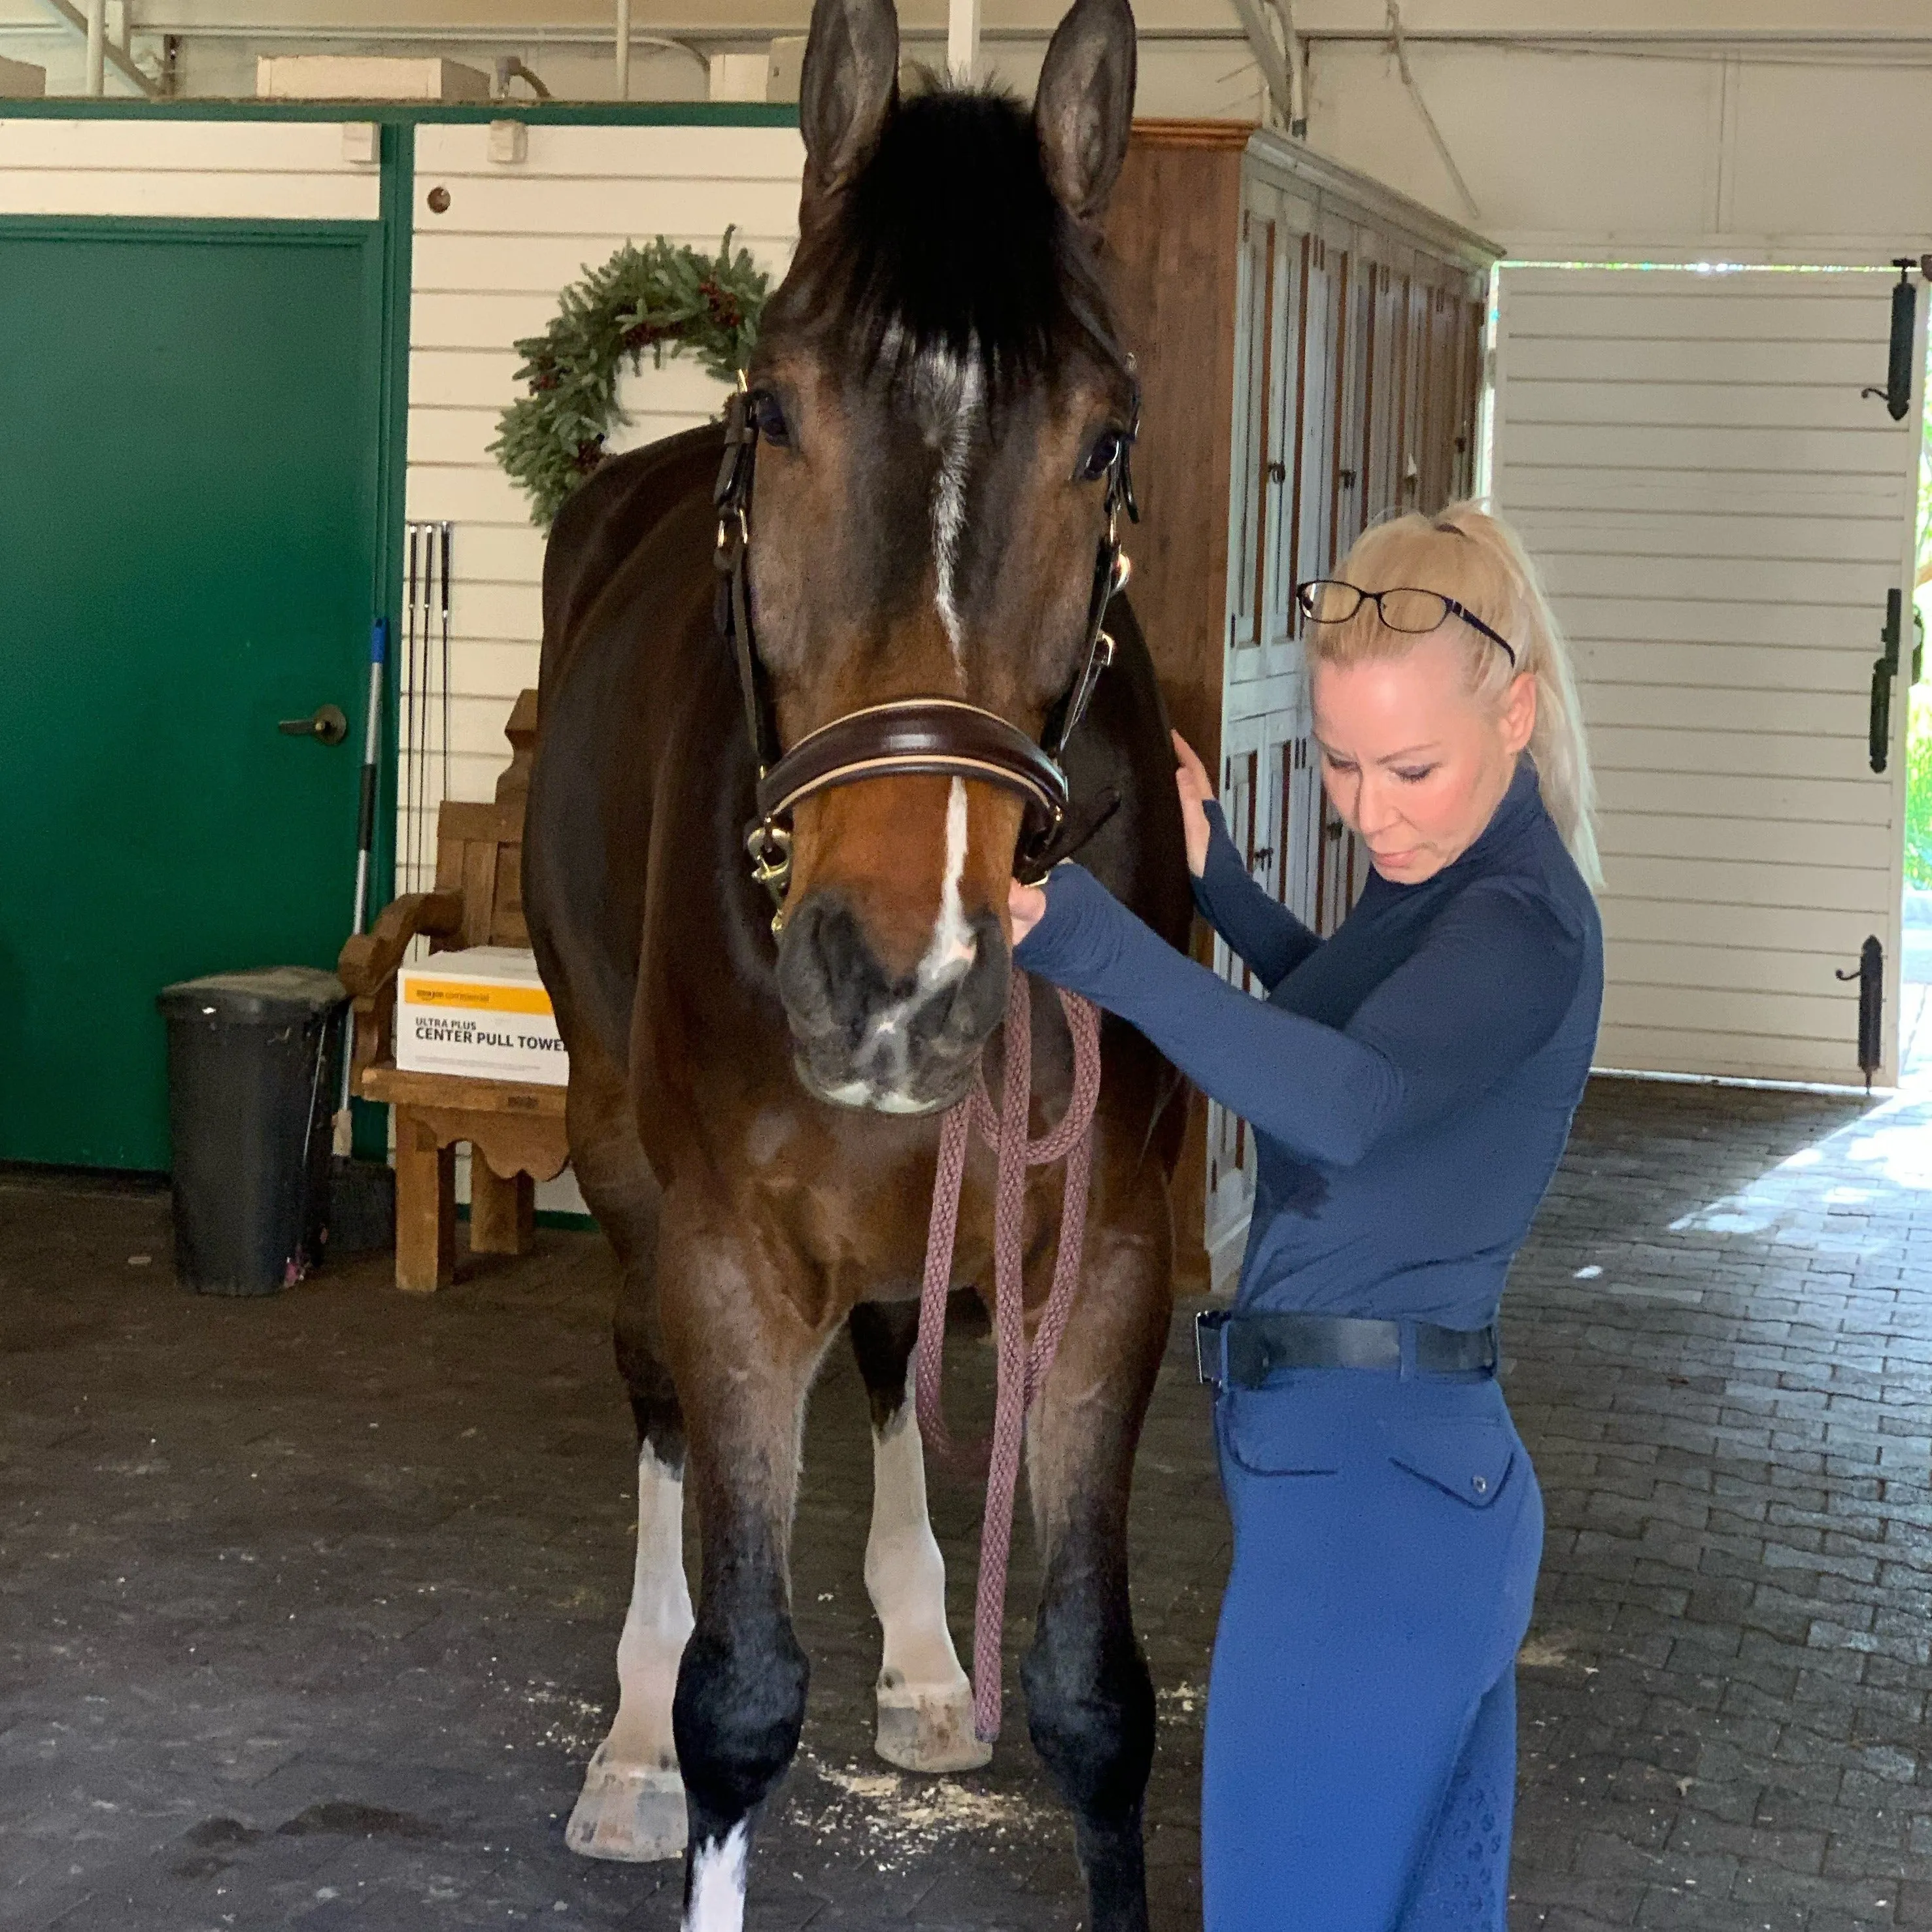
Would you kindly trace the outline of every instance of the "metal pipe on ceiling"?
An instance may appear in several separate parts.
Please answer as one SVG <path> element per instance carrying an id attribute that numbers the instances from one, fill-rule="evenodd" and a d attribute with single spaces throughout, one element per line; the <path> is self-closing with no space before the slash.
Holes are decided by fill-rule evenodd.
<path id="1" fill-rule="evenodd" d="M 106 53 L 105 0 L 88 0 L 86 17 L 86 46 L 85 91 L 88 96 L 98 98 L 104 95 Z"/>
<path id="2" fill-rule="evenodd" d="M 156 86 L 123 50 L 105 42 L 104 5 L 102 50 L 104 64 L 112 64 L 138 92 L 152 98 L 158 93 Z M 45 0 L 46 5 L 72 31 L 89 40 L 91 52 L 92 40 L 88 20 L 71 0 Z M 0 24 L 0 32 L 29 37 L 59 31 L 50 21 L 44 27 L 34 22 L 17 20 Z M 92 91 L 97 93 L 104 91 L 104 74 Z"/>
<path id="3" fill-rule="evenodd" d="M 616 97 L 621 100 L 628 100 L 630 93 L 630 64 L 632 19 L 632 0 L 615 0 L 615 68 Z"/>

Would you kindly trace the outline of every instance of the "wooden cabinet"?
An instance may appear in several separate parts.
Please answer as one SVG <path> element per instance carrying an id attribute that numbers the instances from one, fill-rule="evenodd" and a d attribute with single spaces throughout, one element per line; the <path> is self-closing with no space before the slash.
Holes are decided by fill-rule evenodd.
<path id="1" fill-rule="evenodd" d="M 1296 582 L 1331 571 L 1368 523 L 1406 508 L 1432 509 L 1469 490 L 1473 474 L 1488 272 L 1498 249 L 1395 193 L 1276 135 L 1234 122 L 1139 122 L 1110 214 L 1108 238 L 1126 338 L 1139 359 L 1144 418 L 1134 464 L 1143 520 L 1129 537 L 1136 566 L 1133 594 L 1175 724 L 1215 772 L 1229 826 L 1256 879 L 1324 934 L 1341 921 L 1366 879 L 1366 858 L 1323 794 L 1293 594 Z M 1228 1285 L 1238 1268 L 1255 1187 L 1252 1138 L 1245 1124 L 1196 1096 L 1176 1195 L 1179 1262 L 1193 1286 Z M 1262 992 L 1218 940 L 1198 931 L 1198 956 L 1235 985 Z"/>

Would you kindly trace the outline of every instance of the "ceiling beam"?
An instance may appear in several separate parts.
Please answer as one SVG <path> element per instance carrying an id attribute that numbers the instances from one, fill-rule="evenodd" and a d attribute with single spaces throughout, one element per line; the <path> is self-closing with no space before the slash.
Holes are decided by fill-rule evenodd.
<path id="1" fill-rule="evenodd" d="M 138 68 L 128 54 L 110 40 L 101 43 L 100 51 L 106 64 L 111 65 L 147 98 L 159 98 L 160 88 Z M 86 41 L 90 34 L 88 17 L 70 0 L 44 0 L 44 3 Z"/>
<path id="2" fill-rule="evenodd" d="M 1296 107 L 1289 73 L 1280 46 L 1270 26 L 1260 0 L 1232 0 L 1232 4 L 1282 125 L 1288 126 L 1296 118 Z"/>

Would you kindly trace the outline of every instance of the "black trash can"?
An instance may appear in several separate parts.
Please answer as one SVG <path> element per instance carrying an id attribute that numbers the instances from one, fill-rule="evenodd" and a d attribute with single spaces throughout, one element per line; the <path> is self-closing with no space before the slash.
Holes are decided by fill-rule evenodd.
<path id="1" fill-rule="evenodd" d="M 156 1002 L 167 1024 L 176 1266 L 181 1281 L 200 1292 L 232 1295 L 272 1294 L 301 1279 L 322 1259 L 328 1203 L 331 1135 L 340 1033 L 332 1021 L 347 996 L 334 974 L 310 968 L 282 967 L 210 976 L 166 988 Z"/>

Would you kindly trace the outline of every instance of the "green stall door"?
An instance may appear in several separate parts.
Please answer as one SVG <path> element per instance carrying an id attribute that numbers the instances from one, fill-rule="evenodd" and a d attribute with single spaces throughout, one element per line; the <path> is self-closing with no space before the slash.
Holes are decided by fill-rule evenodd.
<path id="1" fill-rule="evenodd" d="M 0 1160 L 153 1170 L 169 1166 L 164 1030 L 153 1001 L 163 985 L 202 973 L 287 962 L 332 967 L 350 921 L 367 636 L 374 609 L 380 338 L 380 248 L 374 227 L 0 223 Z M 331 704 L 348 716 L 348 739 L 333 745 L 278 729 Z"/>

